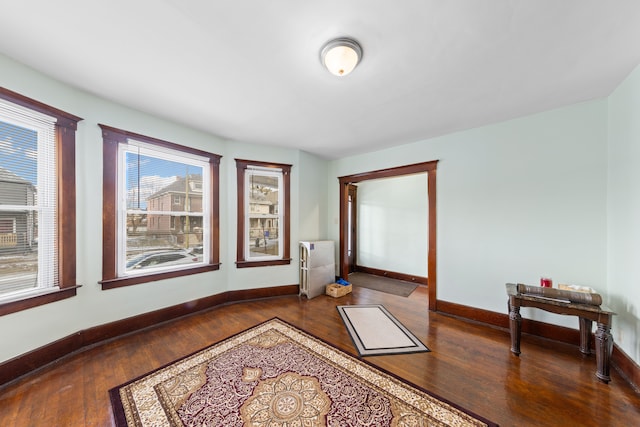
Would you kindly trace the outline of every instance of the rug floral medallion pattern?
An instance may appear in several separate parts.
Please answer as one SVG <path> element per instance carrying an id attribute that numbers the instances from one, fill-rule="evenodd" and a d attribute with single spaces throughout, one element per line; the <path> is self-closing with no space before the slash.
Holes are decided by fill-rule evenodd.
<path id="1" fill-rule="evenodd" d="M 127 426 L 242 426 L 265 427 L 339 426 L 388 426 L 407 427 L 430 426 L 484 426 L 486 422 L 403 382 L 277 319 L 273 319 L 145 376 L 120 388 L 114 395 L 119 397 Z"/>

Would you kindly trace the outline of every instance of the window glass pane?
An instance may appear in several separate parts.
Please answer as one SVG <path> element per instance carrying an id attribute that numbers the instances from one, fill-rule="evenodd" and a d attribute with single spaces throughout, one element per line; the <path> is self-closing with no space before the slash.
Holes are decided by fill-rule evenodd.
<path id="1" fill-rule="evenodd" d="M 208 224 L 204 222 L 203 197 L 208 197 L 203 191 L 203 178 L 205 171 L 203 164 L 173 155 L 169 156 L 159 152 L 154 156 L 152 150 L 141 150 L 133 147 L 134 151 L 126 150 L 124 158 L 125 169 L 124 188 L 126 199 L 125 238 L 122 246 L 124 254 L 124 273 L 133 273 L 148 269 L 172 269 L 176 266 L 188 266 L 203 262 L 206 231 Z"/>
<path id="2" fill-rule="evenodd" d="M 8 293 L 37 287 L 38 265 L 38 219 L 37 206 L 38 195 L 37 191 L 38 175 L 38 133 L 33 130 L 0 120 L 0 294 Z"/>
<path id="3" fill-rule="evenodd" d="M 247 171 L 248 198 L 247 220 L 248 231 L 246 235 L 248 240 L 247 245 L 249 249 L 249 258 L 266 258 L 281 257 L 281 235 L 280 198 L 281 178 L 280 174 L 252 171 Z"/>

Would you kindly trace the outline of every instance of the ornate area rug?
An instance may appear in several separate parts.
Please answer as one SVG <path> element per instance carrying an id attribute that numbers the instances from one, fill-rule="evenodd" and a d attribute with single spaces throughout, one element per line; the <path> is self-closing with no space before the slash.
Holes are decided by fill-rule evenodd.
<path id="1" fill-rule="evenodd" d="M 117 426 L 256 426 L 273 427 L 332 426 L 475 426 L 495 425 L 453 404 L 438 398 L 343 352 L 308 334 L 278 319 L 272 319 L 205 349 L 109 391 Z"/>
<path id="2" fill-rule="evenodd" d="M 431 351 L 387 310 L 381 304 L 367 305 L 351 305 L 337 306 L 338 311 L 357 349 L 360 356 L 382 355 L 408 353 L 425 352 Z"/>

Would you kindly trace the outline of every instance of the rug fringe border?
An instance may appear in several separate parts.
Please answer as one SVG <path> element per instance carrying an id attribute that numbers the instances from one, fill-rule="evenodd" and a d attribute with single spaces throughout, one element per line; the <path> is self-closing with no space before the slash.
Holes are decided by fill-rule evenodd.
<path id="1" fill-rule="evenodd" d="M 316 335 L 277 316 L 270 318 L 204 347 L 191 353 L 156 368 L 108 390 L 114 421 L 117 427 L 127 427 L 126 417 L 119 393 L 119 389 L 183 360 L 193 356 L 213 346 L 217 346 L 246 332 L 262 327 L 266 324 L 273 321 L 278 321 L 310 337 L 323 343 L 336 351 L 345 355 L 356 359 L 371 368 L 379 371 L 395 379 L 400 382 L 416 389 L 474 418 L 479 421 L 484 423 L 489 427 L 499 427 L 499 425 L 481 416 L 470 410 L 420 386 L 413 383 L 386 369 L 376 365 L 358 354 L 352 354 L 335 346 L 335 345 Z"/>

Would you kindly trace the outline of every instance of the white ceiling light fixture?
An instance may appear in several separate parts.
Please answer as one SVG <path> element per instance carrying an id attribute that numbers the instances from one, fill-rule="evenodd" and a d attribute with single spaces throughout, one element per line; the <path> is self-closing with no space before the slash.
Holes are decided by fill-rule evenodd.
<path id="1" fill-rule="evenodd" d="M 321 51 L 321 62 L 331 73 L 337 76 L 345 76 L 351 72 L 358 64 L 362 58 L 362 48 L 355 40 L 347 38 L 337 38 L 325 44 Z"/>

